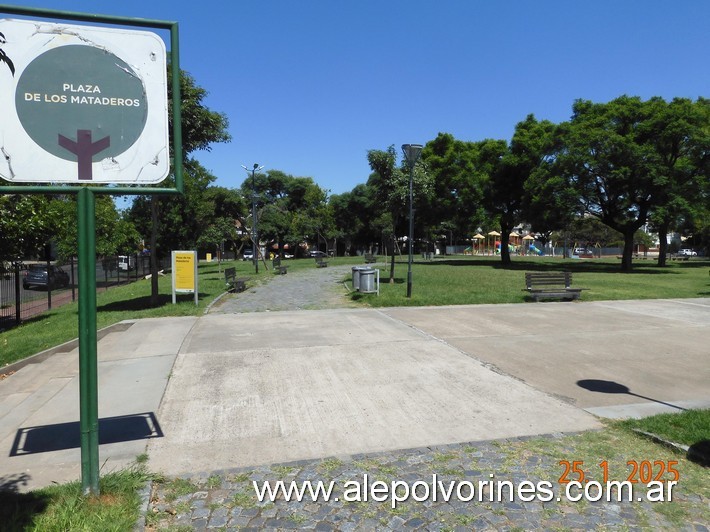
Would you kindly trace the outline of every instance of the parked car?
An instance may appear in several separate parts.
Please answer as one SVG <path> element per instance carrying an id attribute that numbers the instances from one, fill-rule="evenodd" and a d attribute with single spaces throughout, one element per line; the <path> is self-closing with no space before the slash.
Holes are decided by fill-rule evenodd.
<path id="1" fill-rule="evenodd" d="M 697 252 L 691 249 L 680 249 L 678 253 L 679 256 L 686 256 L 690 257 L 693 256 L 697 256 Z"/>
<path id="2" fill-rule="evenodd" d="M 577 255 L 593 255 L 593 251 L 591 249 L 581 248 L 575 248 L 574 250 L 574 254 Z"/>
<path id="3" fill-rule="evenodd" d="M 249 260 L 253 260 L 254 256 L 252 248 L 248 250 L 245 250 L 243 253 L 243 260 L 245 261 Z"/>
<path id="4" fill-rule="evenodd" d="M 309 256 L 312 257 L 325 257 L 327 256 L 325 252 L 317 250 L 312 250 L 309 252 Z"/>
<path id="5" fill-rule="evenodd" d="M 23 280 L 23 288 L 28 289 L 37 288 L 54 289 L 68 286 L 70 281 L 69 276 L 66 272 L 59 268 L 52 265 L 48 267 L 46 264 L 32 264 L 29 268 Z"/>

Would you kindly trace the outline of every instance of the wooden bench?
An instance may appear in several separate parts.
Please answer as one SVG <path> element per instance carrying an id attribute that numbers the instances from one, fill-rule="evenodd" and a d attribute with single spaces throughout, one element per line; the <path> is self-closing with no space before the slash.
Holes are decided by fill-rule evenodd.
<path id="1" fill-rule="evenodd" d="M 282 275 L 287 273 L 288 266 L 285 266 L 281 265 L 281 261 L 280 257 L 275 257 L 272 262 L 273 268 L 275 273 L 282 274 Z"/>
<path id="2" fill-rule="evenodd" d="M 236 269 L 233 267 L 225 269 L 225 281 L 227 285 L 228 290 L 231 291 L 241 292 L 246 290 L 246 284 L 247 278 L 236 278 Z"/>
<path id="3" fill-rule="evenodd" d="M 328 264 L 322 257 L 316 256 L 318 257 L 315 257 L 316 266 L 319 268 L 326 267 L 328 266 Z"/>
<path id="4" fill-rule="evenodd" d="M 579 298 L 581 292 L 584 288 L 571 288 L 572 278 L 571 272 L 545 272 L 535 273 L 527 272 L 525 275 L 526 290 L 536 302 L 542 299 L 559 299 L 574 300 Z"/>
<path id="5" fill-rule="evenodd" d="M 365 263 L 368 264 L 374 263 L 377 262 L 376 257 L 374 254 L 365 254 Z"/>

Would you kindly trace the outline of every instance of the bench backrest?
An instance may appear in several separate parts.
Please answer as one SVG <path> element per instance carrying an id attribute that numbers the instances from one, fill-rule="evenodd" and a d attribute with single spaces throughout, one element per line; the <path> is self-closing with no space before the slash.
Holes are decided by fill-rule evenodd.
<path id="1" fill-rule="evenodd" d="M 275 257 L 272 262 L 273 263 L 273 267 L 276 268 L 280 266 L 281 261 L 280 257 Z"/>
<path id="2" fill-rule="evenodd" d="M 233 267 L 229 267 L 231 268 L 225 268 L 225 277 L 229 279 L 235 277 L 236 273 L 236 269 Z"/>
<path id="3" fill-rule="evenodd" d="M 564 285 L 565 288 L 570 288 L 572 280 L 571 272 L 528 272 L 525 274 L 526 286 L 529 289 L 535 286 L 557 286 Z"/>

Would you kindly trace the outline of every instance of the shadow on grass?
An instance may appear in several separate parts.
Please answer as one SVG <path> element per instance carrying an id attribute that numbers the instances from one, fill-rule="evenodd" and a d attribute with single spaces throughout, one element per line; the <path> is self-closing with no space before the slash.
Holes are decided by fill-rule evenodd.
<path id="1" fill-rule="evenodd" d="M 702 440 L 689 447 L 687 454 L 688 459 L 705 467 L 710 467 L 710 440 Z"/>
<path id="2" fill-rule="evenodd" d="M 31 477 L 25 473 L 0 477 L 0 526 L 4 530 L 24 530 L 30 528 L 36 515 L 43 513 L 49 504 L 50 499 L 47 495 L 32 493 L 20 493 L 20 489 L 26 486 Z"/>
<path id="3" fill-rule="evenodd" d="M 10 329 L 17 326 L 14 315 L 12 316 L 6 316 L 0 317 L 0 331 Z M 30 318 L 22 319 L 20 324 L 38 323 L 48 319 L 50 316 L 46 310 L 44 314 L 40 314 L 34 317 Z"/>
<path id="4" fill-rule="evenodd" d="M 560 272 L 562 271 L 621 274 L 626 273 L 649 274 L 671 274 L 675 275 L 680 273 L 667 267 L 658 267 L 652 264 L 646 263 L 634 266 L 631 272 L 623 272 L 619 264 L 607 262 L 595 262 L 591 260 L 585 260 L 565 259 L 555 263 L 515 258 L 511 264 L 505 265 L 499 260 L 483 259 L 447 259 L 428 262 L 414 262 L 418 266 L 433 267 L 445 265 L 450 266 L 488 267 L 494 269 L 518 271 Z"/>
<path id="5" fill-rule="evenodd" d="M 172 294 L 159 294 L 157 305 L 152 305 L 150 296 L 142 296 L 137 298 L 109 303 L 97 307 L 97 311 L 138 311 L 153 308 L 158 308 L 172 303 Z M 194 301 L 194 294 L 179 294 L 177 297 L 177 302 L 188 301 Z M 206 294 L 198 293 L 198 300 L 206 296 Z"/>

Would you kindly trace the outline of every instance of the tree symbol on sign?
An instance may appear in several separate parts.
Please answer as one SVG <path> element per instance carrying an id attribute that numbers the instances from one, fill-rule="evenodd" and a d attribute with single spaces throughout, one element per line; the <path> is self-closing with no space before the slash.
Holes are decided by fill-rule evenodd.
<path id="1" fill-rule="evenodd" d="M 110 147 L 110 137 L 105 137 L 97 141 L 92 141 L 92 130 L 77 130 L 77 141 L 74 141 L 60 134 L 58 136 L 58 141 L 59 145 L 77 156 L 78 164 L 78 180 L 92 180 L 92 156 Z"/>

